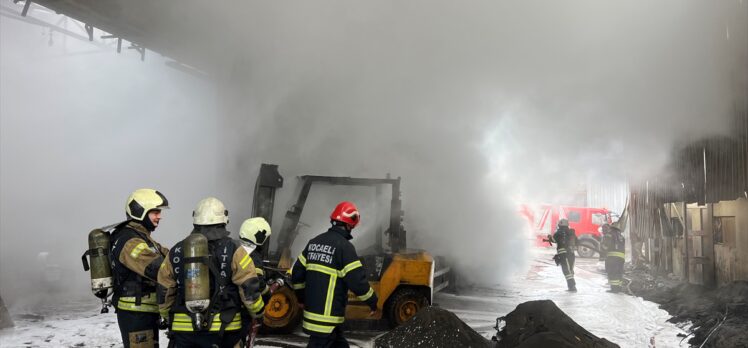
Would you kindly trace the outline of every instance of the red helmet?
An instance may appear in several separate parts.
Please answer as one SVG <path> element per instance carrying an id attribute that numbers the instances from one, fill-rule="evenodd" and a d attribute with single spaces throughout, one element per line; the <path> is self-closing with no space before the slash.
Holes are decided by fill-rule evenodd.
<path id="1" fill-rule="evenodd" d="M 359 223 L 360 219 L 360 215 L 358 210 L 356 206 L 352 202 L 344 201 L 337 205 L 331 214 L 330 219 L 334 221 L 339 221 L 347 224 L 352 229 Z"/>

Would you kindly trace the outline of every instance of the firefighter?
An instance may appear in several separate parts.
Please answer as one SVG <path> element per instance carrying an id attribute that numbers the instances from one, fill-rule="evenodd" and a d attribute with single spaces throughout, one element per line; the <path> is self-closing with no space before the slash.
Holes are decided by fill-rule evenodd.
<path id="1" fill-rule="evenodd" d="M 234 347 L 246 336 L 248 327 L 241 324 L 263 315 L 264 305 L 259 289 L 259 283 L 253 263 L 247 251 L 236 240 L 229 238 L 230 232 L 225 229 L 228 222 L 228 212 L 221 201 L 211 196 L 200 201 L 193 213 L 193 230 L 189 236 L 175 245 L 169 252 L 158 273 L 158 280 L 163 292 L 159 302 L 159 309 L 162 317 L 168 321 L 170 333 L 170 346 L 183 347 Z M 196 307 L 194 303 L 199 303 L 202 307 Z"/>
<path id="2" fill-rule="evenodd" d="M 608 256 L 608 250 L 606 249 L 607 239 L 610 238 L 610 224 L 608 223 L 604 223 L 601 228 L 602 228 L 602 236 L 600 239 L 600 253 L 599 251 L 600 257 L 597 259 L 600 261 L 605 261 L 605 260 Z M 607 268 L 604 272 L 608 272 Z"/>
<path id="3" fill-rule="evenodd" d="M 259 281 L 259 287 L 262 299 L 265 304 L 269 303 L 270 298 L 272 294 L 271 287 L 265 274 L 263 266 L 263 246 L 271 234 L 271 228 L 267 221 L 261 217 L 256 217 L 245 220 L 240 227 L 240 240 L 243 248 L 249 253 L 254 265 Z M 251 331 L 248 340 L 251 341 L 255 339 L 261 325 L 260 321 L 243 321 L 243 326 L 247 327 L 246 331 Z M 275 288 L 282 286 L 284 283 L 282 279 L 276 279 Z"/>
<path id="4" fill-rule="evenodd" d="M 558 225 L 556 232 L 548 238 L 557 244 L 557 253 L 554 257 L 556 264 L 561 266 L 562 270 L 567 282 L 568 291 L 575 292 L 577 291 L 574 276 L 574 268 L 576 244 L 577 238 L 574 230 L 569 228 L 569 223 L 567 219 L 560 219 L 557 225 Z"/>
<path id="5" fill-rule="evenodd" d="M 606 252 L 605 267 L 609 282 L 610 288 L 609 292 L 617 293 L 622 291 L 623 278 L 625 258 L 625 239 L 620 229 L 613 225 L 608 225 L 609 232 L 606 238 L 603 239 L 603 247 Z"/>
<path id="6" fill-rule="evenodd" d="M 114 230 L 111 239 L 110 259 L 114 282 L 112 302 L 115 309 L 124 347 L 158 347 L 158 337 L 159 319 L 157 301 L 157 276 L 159 268 L 168 250 L 154 240 L 151 235 L 161 221 L 161 210 L 169 208 L 167 198 L 158 191 L 151 189 L 138 189 L 128 197 L 125 208 L 127 220 Z"/>
<path id="7" fill-rule="evenodd" d="M 262 268 L 263 262 L 263 252 L 262 248 L 266 240 L 271 234 L 271 228 L 267 221 L 261 217 L 256 217 L 245 220 L 240 227 L 240 240 L 242 245 L 249 254 L 254 264 L 259 281 L 263 301 L 267 303 L 270 297 L 270 288 L 265 277 L 264 269 Z"/>
<path id="8" fill-rule="evenodd" d="M 377 297 L 367 280 L 366 273 L 353 245 L 350 241 L 353 237 L 351 232 L 360 221 L 359 211 L 353 203 L 345 201 L 338 204 L 330 215 L 332 225 L 328 231 L 311 239 L 298 257 L 292 268 L 291 280 L 304 309 L 303 316 L 303 331 L 311 336 L 307 347 L 349 347 L 340 327 L 344 321 L 348 290 L 352 291 L 359 301 L 365 302 L 371 309 L 370 316 L 377 313 Z"/>

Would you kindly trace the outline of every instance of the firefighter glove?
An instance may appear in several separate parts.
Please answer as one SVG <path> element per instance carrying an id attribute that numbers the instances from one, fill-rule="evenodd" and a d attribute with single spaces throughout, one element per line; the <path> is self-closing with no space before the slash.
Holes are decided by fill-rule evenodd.
<path id="1" fill-rule="evenodd" d="M 164 318 L 160 318 L 158 326 L 159 331 L 160 330 L 166 330 L 169 328 L 169 324 L 168 319 Z"/>

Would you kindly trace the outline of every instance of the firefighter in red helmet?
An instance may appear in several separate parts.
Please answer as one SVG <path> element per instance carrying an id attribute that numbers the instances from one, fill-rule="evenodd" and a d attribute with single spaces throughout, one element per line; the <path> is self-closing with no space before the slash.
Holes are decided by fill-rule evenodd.
<path id="1" fill-rule="evenodd" d="M 349 240 L 353 238 L 351 231 L 360 223 L 360 213 L 353 203 L 345 201 L 337 205 L 330 216 L 332 226 L 325 232 L 311 239 L 298 257 L 292 268 L 291 280 L 301 303 L 304 303 L 303 330 L 311 336 L 307 347 L 350 347 L 343 335 L 340 326 L 344 322 L 345 310 L 347 303 L 347 294 L 349 290 L 355 294 L 358 300 L 368 304 L 373 314 L 377 311 L 377 297 L 367 280 L 366 273 L 353 245 Z"/>

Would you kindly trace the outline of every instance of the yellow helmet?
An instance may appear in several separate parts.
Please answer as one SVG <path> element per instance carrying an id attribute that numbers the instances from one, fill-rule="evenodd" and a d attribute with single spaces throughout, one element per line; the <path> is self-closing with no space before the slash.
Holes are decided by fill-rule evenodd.
<path id="1" fill-rule="evenodd" d="M 205 225 L 228 224 L 228 212 L 222 202 L 216 198 L 212 197 L 208 197 L 201 200 L 193 212 L 193 225 Z"/>
<path id="2" fill-rule="evenodd" d="M 168 201 L 164 195 L 153 189 L 143 188 L 145 189 L 139 189 L 133 192 L 128 198 L 126 204 L 126 213 L 128 217 L 138 221 L 143 221 L 148 212 L 155 209 L 169 209 Z"/>
<path id="3" fill-rule="evenodd" d="M 264 243 L 271 234 L 271 227 L 265 219 L 261 217 L 255 217 L 245 220 L 242 224 L 240 230 L 240 239 L 246 241 L 250 242 L 256 245 L 263 245 Z"/>

